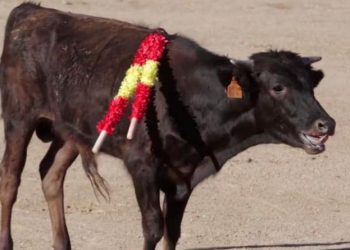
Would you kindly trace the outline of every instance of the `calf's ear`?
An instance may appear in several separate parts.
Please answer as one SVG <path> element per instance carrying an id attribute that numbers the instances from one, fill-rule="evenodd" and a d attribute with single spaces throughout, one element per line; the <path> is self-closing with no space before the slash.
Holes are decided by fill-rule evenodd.
<path id="1" fill-rule="evenodd" d="M 312 70 L 312 87 L 315 88 L 323 78 L 324 77 L 324 73 L 320 70 Z M 301 58 L 304 65 L 309 66 L 312 64 L 317 62 L 321 60 L 323 58 L 319 56 L 311 56 L 309 57 L 303 57 Z"/>
<path id="2" fill-rule="evenodd" d="M 317 87 L 317 86 L 323 78 L 324 77 L 324 73 L 320 70 L 313 70 L 312 73 L 312 86 L 313 88 Z"/>
<path id="3" fill-rule="evenodd" d="M 254 61 L 252 60 L 242 60 L 230 59 L 230 63 L 226 63 L 216 68 L 217 69 L 217 73 L 221 83 L 224 87 L 225 89 L 232 83 L 232 79 L 239 81 L 241 77 L 247 73 L 247 72 L 251 72 L 254 66 Z"/>
<path id="4" fill-rule="evenodd" d="M 233 67 L 230 65 L 228 64 L 217 68 L 217 74 L 221 84 L 226 89 L 230 82 L 233 77 Z"/>
<path id="5" fill-rule="evenodd" d="M 231 58 L 230 63 L 225 62 L 225 64 L 217 68 L 217 74 L 220 81 L 228 98 L 241 99 L 248 99 L 257 91 L 257 87 L 254 83 L 254 80 L 252 76 L 252 73 L 254 65 L 254 60 L 232 60 Z"/>

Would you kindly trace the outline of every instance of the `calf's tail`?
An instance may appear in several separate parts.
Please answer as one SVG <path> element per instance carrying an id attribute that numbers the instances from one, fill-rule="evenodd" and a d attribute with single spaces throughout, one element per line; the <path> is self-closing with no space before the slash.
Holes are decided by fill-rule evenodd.
<path id="1" fill-rule="evenodd" d="M 102 195 L 102 198 L 109 202 L 110 198 L 109 186 L 106 180 L 99 174 L 98 170 L 98 166 L 96 161 L 95 156 L 88 145 L 87 141 L 85 137 L 79 130 L 66 124 L 59 126 L 55 126 L 55 132 L 59 134 L 63 139 L 68 138 L 74 141 L 77 149 L 81 157 L 82 161 L 83 168 L 86 174 L 90 181 L 95 195 L 98 200 Z"/>
<path id="2" fill-rule="evenodd" d="M 104 200 L 105 200 L 109 202 L 110 201 L 110 197 L 109 186 L 106 180 L 99 174 L 98 170 L 98 166 L 96 161 L 95 156 L 89 148 L 79 148 L 79 152 L 81 156 L 83 168 L 86 174 L 89 179 L 93 189 L 95 195 L 98 200 L 101 195 Z"/>

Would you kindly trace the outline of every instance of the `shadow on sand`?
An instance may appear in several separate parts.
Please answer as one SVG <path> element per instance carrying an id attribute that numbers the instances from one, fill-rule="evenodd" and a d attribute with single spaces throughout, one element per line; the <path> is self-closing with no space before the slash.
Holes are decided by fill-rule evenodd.
<path id="1" fill-rule="evenodd" d="M 340 242 L 322 243 L 309 243 L 289 244 L 280 244 L 252 245 L 232 246 L 218 246 L 214 247 L 194 248 L 190 248 L 185 250 L 220 250 L 241 249 L 261 249 L 266 248 L 270 249 L 277 248 L 290 248 L 295 249 L 293 248 L 319 247 L 321 247 L 317 249 L 330 250 L 349 250 L 350 246 L 346 247 L 338 248 L 326 248 L 328 247 L 332 247 L 350 244 L 350 242 L 344 241 Z"/>

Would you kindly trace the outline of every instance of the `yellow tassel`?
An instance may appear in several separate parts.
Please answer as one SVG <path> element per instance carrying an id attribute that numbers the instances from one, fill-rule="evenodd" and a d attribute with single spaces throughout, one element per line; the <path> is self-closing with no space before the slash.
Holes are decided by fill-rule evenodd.
<path id="1" fill-rule="evenodd" d="M 152 87 L 154 86 L 155 82 L 158 72 L 158 68 L 159 62 L 152 60 L 147 60 L 144 64 L 142 69 L 142 73 L 140 81 L 147 86 Z"/>
<path id="2" fill-rule="evenodd" d="M 135 92 L 136 86 L 141 74 L 142 68 L 140 65 L 133 65 L 128 69 L 117 94 L 115 97 L 115 98 L 119 96 L 129 99 L 133 94 Z"/>

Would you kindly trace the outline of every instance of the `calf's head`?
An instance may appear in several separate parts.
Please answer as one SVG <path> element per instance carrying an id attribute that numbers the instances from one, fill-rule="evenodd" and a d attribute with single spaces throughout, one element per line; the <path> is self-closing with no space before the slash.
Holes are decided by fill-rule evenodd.
<path id="1" fill-rule="evenodd" d="M 335 122 L 322 107 L 316 99 L 314 95 L 314 89 L 319 83 L 324 76 L 322 71 L 313 69 L 311 64 L 322 59 L 319 57 L 301 57 L 291 52 L 282 51 L 278 52 L 275 51 L 253 54 L 245 66 L 250 68 L 250 74 L 258 90 L 255 106 L 255 115 L 258 126 L 268 133 L 274 136 L 277 140 L 295 147 L 300 147 L 310 154 L 320 153 L 326 149 L 324 145 L 329 135 L 333 135 L 335 130 Z"/>

